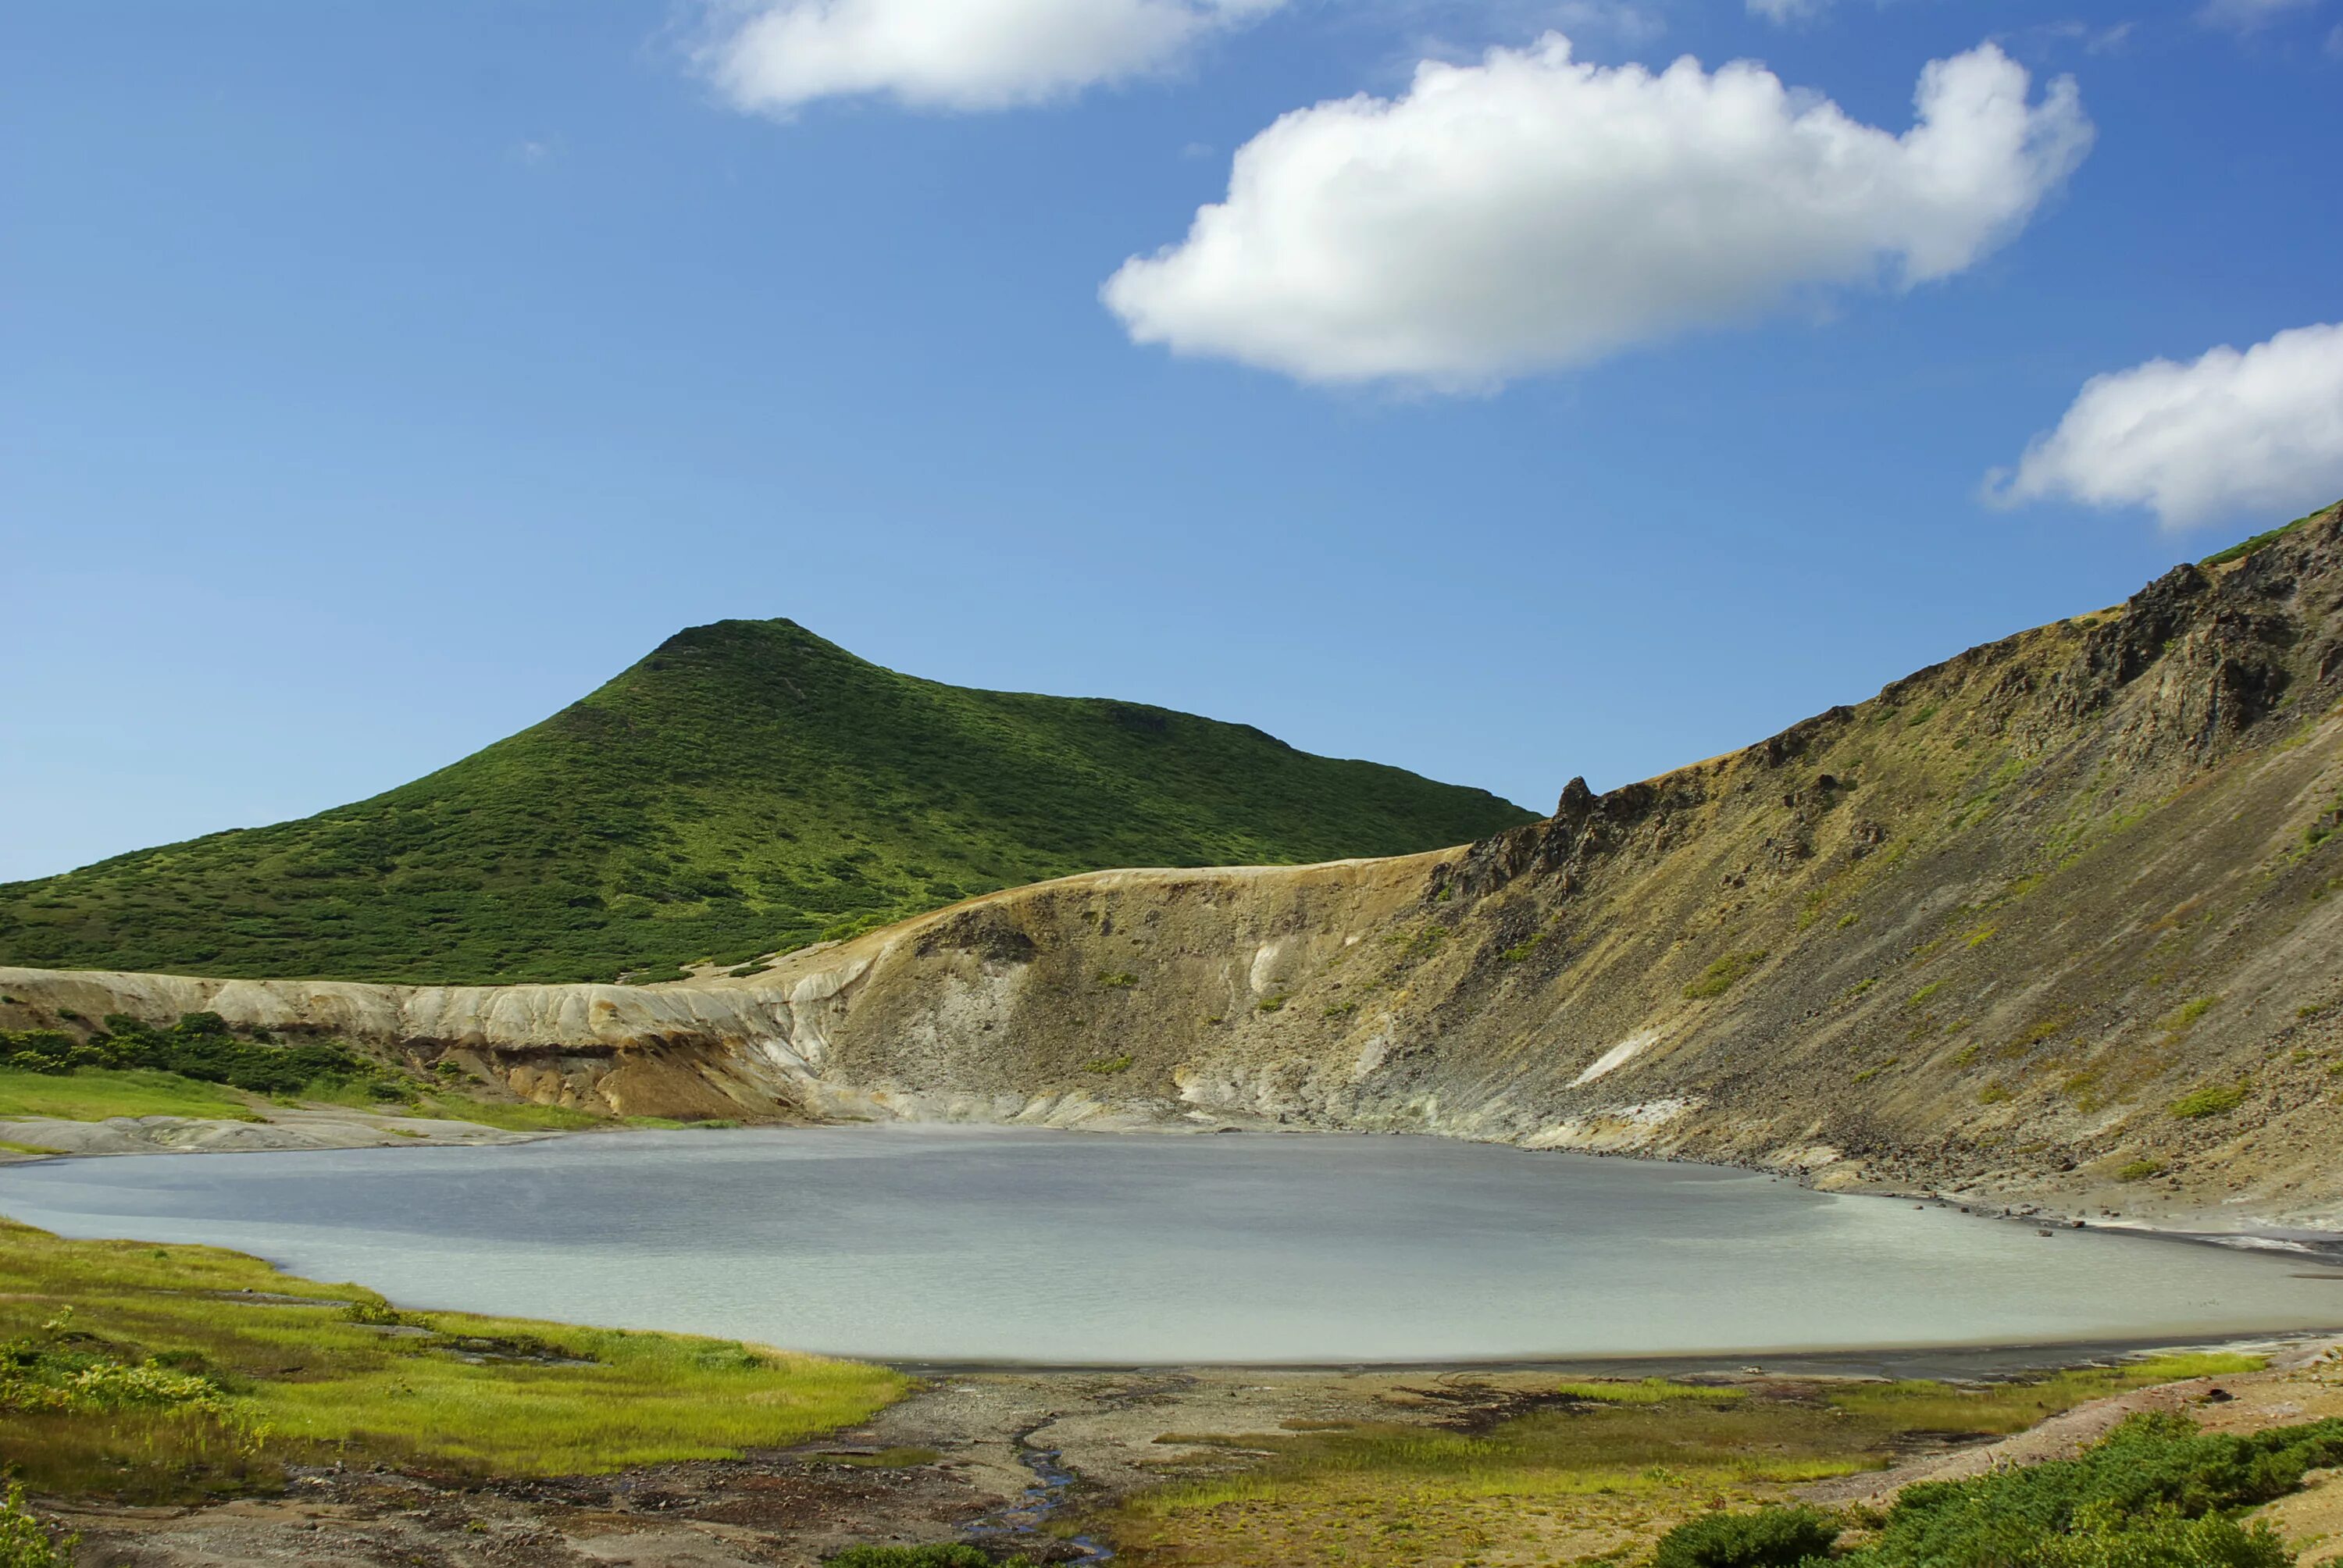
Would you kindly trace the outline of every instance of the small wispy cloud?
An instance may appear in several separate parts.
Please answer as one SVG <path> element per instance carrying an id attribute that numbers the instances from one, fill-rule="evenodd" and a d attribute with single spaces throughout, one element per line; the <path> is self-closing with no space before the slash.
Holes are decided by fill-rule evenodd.
<path id="1" fill-rule="evenodd" d="M 1090 88 L 1168 69 L 1205 37 L 1256 21 L 1284 5 L 1284 0 L 763 0 L 755 4 L 710 0 L 707 41 L 697 51 L 699 65 L 733 103 L 741 109 L 785 116 L 817 99 L 880 95 L 916 109 L 961 111 L 997 109 L 1061 100 Z"/>
<path id="2" fill-rule="evenodd" d="M 2308 10 L 2318 5 L 2320 0 L 2207 0 L 2197 13 L 2198 20 L 2207 25 L 2241 33 L 2251 33 L 2276 22 L 2288 15 Z"/>
<path id="3" fill-rule="evenodd" d="M 2050 41 L 2078 45 L 2086 54 L 2096 55 L 2112 54 L 2123 48 L 2130 41 L 2136 25 L 2129 20 L 2107 25 L 2099 25 L 2078 20 L 2068 20 L 2044 24 L 2026 32 Z"/>
<path id="4" fill-rule="evenodd" d="M 1564 0 L 1551 11 L 1553 23 L 1563 32 L 1577 39 L 1606 38 L 1626 45 L 1642 45 L 1654 41 L 1665 32 L 1665 22 L 1656 11 L 1629 0 Z"/>

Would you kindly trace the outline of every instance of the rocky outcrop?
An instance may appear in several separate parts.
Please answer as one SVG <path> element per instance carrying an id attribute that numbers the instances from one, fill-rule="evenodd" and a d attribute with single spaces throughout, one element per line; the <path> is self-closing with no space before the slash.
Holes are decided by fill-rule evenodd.
<path id="1" fill-rule="evenodd" d="M 358 1038 L 423 1061 L 453 1055 L 531 1098 L 660 1114 L 946 1117 L 1095 1126 L 1272 1125 L 1407 1131 L 1771 1164 L 1828 1185 L 1960 1191 L 1979 1201 L 2197 1223 L 2343 1228 L 2343 517 L 2331 510 L 2237 564 L 2175 569 L 2123 606 L 1978 648 L 1741 751 L 1603 795 L 1573 779 L 1550 819 L 1453 851 L 1302 868 L 1112 871 L 1008 890 L 853 940 L 789 953 L 762 973 L 667 985 L 422 990 L 0 970 L 4 1022 L 214 1009 L 238 1021 Z"/>

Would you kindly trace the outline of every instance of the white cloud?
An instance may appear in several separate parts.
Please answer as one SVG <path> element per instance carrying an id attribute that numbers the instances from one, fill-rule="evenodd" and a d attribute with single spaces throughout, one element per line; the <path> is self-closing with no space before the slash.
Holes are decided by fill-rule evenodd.
<path id="1" fill-rule="evenodd" d="M 1855 122 L 1829 101 L 1791 90 L 1758 65 L 1736 62 L 1708 75 L 1688 56 L 1655 75 L 1640 66 L 1596 67 L 1573 60 L 1567 39 L 1551 34 L 1528 50 L 1492 50 L 1479 65 L 1421 64 L 1404 97 L 1357 96 L 1290 113 L 1236 152 L 1226 200 L 1200 209 L 1184 241 L 1121 266 L 1101 292 L 1133 339 L 1332 383 L 1391 377 L 1455 390 L 1582 362 L 1688 327 L 1751 317 L 1805 288 L 1883 280 L 1904 286 L 1959 273 L 2013 234 L 2084 156 L 2093 135 L 2068 79 L 2030 103 L 2027 73 L 1990 45 L 1926 67 L 1917 87 L 1918 125 L 1900 136 Z"/>
<path id="2" fill-rule="evenodd" d="M 722 5 L 713 37 L 699 52 L 700 65 L 737 106 L 778 114 L 825 97 L 880 95 L 919 108 L 987 109 L 1042 102 L 1173 65 L 1200 37 L 1275 11 L 1284 0 L 759 0 L 756 5 Z"/>
<path id="3" fill-rule="evenodd" d="M 2160 358 L 2088 380 L 2056 429 L 2035 439 L 2014 471 L 1996 470 L 1986 481 L 1987 498 L 2005 506 L 2058 495 L 2096 507 L 2141 506 L 2152 508 L 2168 529 L 2244 518 L 2291 516 L 2343 497 L 2343 323 L 2287 330 L 2242 352 L 2224 345 L 2185 365 Z"/>

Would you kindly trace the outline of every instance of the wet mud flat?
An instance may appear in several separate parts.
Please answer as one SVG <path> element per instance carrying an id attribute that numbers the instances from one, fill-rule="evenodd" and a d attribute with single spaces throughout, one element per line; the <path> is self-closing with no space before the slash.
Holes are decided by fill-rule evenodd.
<path id="1" fill-rule="evenodd" d="M 298 1563 L 327 1568 L 456 1568 L 496 1564 L 719 1568 L 738 1564 L 810 1565 L 850 1544 L 965 1541 L 1046 1562 L 1100 1561 L 1106 1548 L 1073 1535 L 1071 1521 L 1155 1486 L 1242 1472 L 1260 1461 L 1246 1435 L 1370 1421 L 1471 1433 L 1557 1402 L 1556 1386 L 1574 1376 L 1671 1379 L 1768 1387 L 1888 1377 L 1990 1380 L 2118 1357 L 2132 1345 L 1809 1354 L 1768 1365 L 1679 1357 L 1500 1367 L 1051 1369 L 912 1366 L 920 1389 L 869 1422 L 797 1449 L 756 1452 L 739 1460 L 660 1464 L 603 1476 L 486 1483 L 431 1474 L 353 1468 L 299 1470 L 284 1493 L 190 1507 L 125 1509 L 85 1503 L 45 1511 L 83 1534 L 80 1568 L 211 1568 L 228 1563 Z M 1949 1439 L 1898 1457 L 1922 1464 L 1980 1445 Z M 2291 1340 L 2248 1347 L 2288 1355 L 2308 1342 Z"/>

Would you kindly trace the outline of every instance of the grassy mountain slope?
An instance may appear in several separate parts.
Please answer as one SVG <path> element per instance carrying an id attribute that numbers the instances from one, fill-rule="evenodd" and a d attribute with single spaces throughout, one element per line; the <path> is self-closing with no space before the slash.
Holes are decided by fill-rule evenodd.
<path id="1" fill-rule="evenodd" d="M 684 631 L 590 696 L 535 727 L 409 785 L 307 819 L 136 852 L 45 880 L 0 886 L 0 961 L 25 964 L 442 982 L 599 980 L 713 956 L 735 961 L 1016 884 L 1105 866 L 1296 862 L 1406 852 L 1471 840 L 1531 819 L 1502 799 L 1374 764 L 1312 757 L 1252 729 L 1133 704 L 964 689 L 889 672 L 782 620 L 723 622 Z"/>

